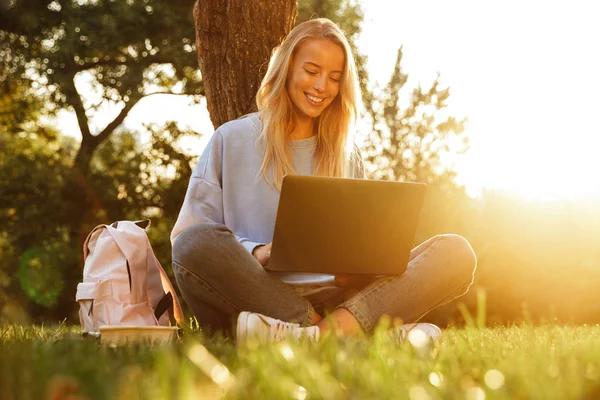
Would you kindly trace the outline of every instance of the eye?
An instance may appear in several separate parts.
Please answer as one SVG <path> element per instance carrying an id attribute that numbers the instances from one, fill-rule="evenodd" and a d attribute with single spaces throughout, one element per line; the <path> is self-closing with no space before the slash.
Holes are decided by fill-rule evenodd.
<path id="1" fill-rule="evenodd" d="M 310 75 L 316 75 L 317 73 L 316 71 L 312 71 L 312 70 L 305 69 L 306 72 Z"/>
<path id="2" fill-rule="evenodd" d="M 331 78 L 329 79 L 333 82 L 338 83 L 340 82 L 340 78 Z"/>

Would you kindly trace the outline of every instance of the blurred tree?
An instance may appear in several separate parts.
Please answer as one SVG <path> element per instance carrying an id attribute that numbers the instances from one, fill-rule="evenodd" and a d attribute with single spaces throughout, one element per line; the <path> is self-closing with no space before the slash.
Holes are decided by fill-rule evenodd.
<path id="1" fill-rule="evenodd" d="M 440 88 L 439 74 L 429 89 L 424 90 L 420 85 L 412 91 L 406 107 L 402 106 L 403 101 L 402 92 L 408 80 L 408 75 L 403 71 L 401 66 L 403 54 L 401 47 L 398 51 L 393 73 L 387 85 L 379 96 L 374 96 L 373 108 L 366 109 L 371 118 L 374 134 L 368 146 L 368 160 L 371 164 L 371 175 L 377 179 L 407 180 L 452 185 L 456 174 L 450 161 L 451 157 L 465 152 L 468 148 L 468 138 L 464 131 L 466 119 L 461 120 L 451 116 L 444 117 L 444 113 L 450 93 L 449 88 Z"/>
<path id="2" fill-rule="evenodd" d="M 70 236 L 73 242 L 81 238 L 86 219 L 90 219 L 89 208 L 95 196 L 88 181 L 92 157 L 97 148 L 120 126 L 130 111 L 142 98 L 159 93 L 190 95 L 202 95 L 202 86 L 195 68 L 193 28 L 191 21 L 191 4 L 186 1 L 131 0 L 126 2 L 105 0 L 60 2 L 47 0 L 26 1 L 14 0 L 0 15 L 0 51 L 5 73 L 1 77 L 3 86 L 7 81 L 31 81 L 34 88 L 46 95 L 45 111 L 50 112 L 67 109 L 75 112 L 82 139 L 72 162 L 72 175 L 65 180 L 64 201 L 70 204 L 69 211 L 64 217 L 70 221 Z M 99 108 L 111 105 L 121 109 L 116 116 L 97 132 L 93 132 L 91 127 Z"/>
<path id="3" fill-rule="evenodd" d="M 364 12 L 359 2 L 354 0 L 303 0 L 298 3 L 298 15 L 296 19 L 296 25 L 314 18 L 328 18 L 337 24 L 344 32 L 347 39 L 354 45 L 361 31 L 361 27 L 364 17 Z"/>
<path id="4" fill-rule="evenodd" d="M 37 83 L 51 95 L 47 107 L 50 112 L 68 108 L 76 113 L 82 140 L 73 164 L 83 175 L 87 174 L 92 156 L 97 147 L 120 125 L 134 106 L 144 97 L 159 93 L 194 95 L 202 95 L 202 86 L 195 68 L 193 27 L 190 2 L 182 0 L 174 1 L 142 0 L 114 1 L 108 0 L 87 1 L 15 0 L 0 15 L 0 54 L 6 70 L 2 83 L 7 79 L 29 80 Z M 99 107 L 108 104 L 118 105 L 121 109 L 117 116 L 98 132 L 92 132 L 90 123 Z M 98 103 L 79 93 L 91 90 L 100 96 Z"/>
<path id="5" fill-rule="evenodd" d="M 37 114 L 37 108 L 40 104 L 36 99 L 29 95 L 29 86 L 25 85 L 20 82 L 7 82 L 0 87 L 0 126 L 3 131 L 7 133 L 9 132 L 14 133 L 18 128 L 21 121 L 34 118 Z M 0 75 L 3 73 L 0 69 Z"/>
<path id="6" fill-rule="evenodd" d="M 15 135 L 0 134 L 3 150 L 0 154 L 0 192 L 3 196 L 0 211 L 0 297 L 6 305 L 12 304 L 11 320 L 15 320 L 15 305 L 18 304 L 37 320 L 54 320 L 71 316 L 76 306 L 73 299 L 76 284 L 81 280 L 81 246 L 73 246 L 69 237 L 69 226 L 63 215 L 69 213 L 70 204 L 63 200 L 64 183 L 71 170 L 70 162 L 77 148 L 77 142 L 71 137 L 60 136 L 54 129 L 27 124 Z M 181 137 L 196 134 L 181 130 L 171 123 L 166 126 L 147 125 L 144 129 L 143 135 L 151 137 L 150 141 L 141 145 L 138 132 L 118 131 L 99 146 L 90 167 L 88 182 L 95 196 L 92 201 L 95 223 L 126 219 L 151 218 L 154 222 L 149 232 L 155 252 L 164 265 L 170 265 L 170 250 L 169 233 L 180 208 L 189 178 L 194 157 L 185 154 L 176 145 Z M 0 321 L 3 313 L 0 305 Z"/>
<path id="7" fill-rule="evenodd" d="M 110 218 L 139 218 L 148 210 L 176 209 L 172 202 L 182 201 L 181 182 L 189 179 L 189 159 L 169 141 L 185 135 L 173 123 L 167 127 L 148 127 L 145 132 L 153 137 L 149 149 L 140 148 L 139 141 L 126 132 L 110 140 L 132 109 L 142 98 L 157 94 L 192 95 L 197 102 L 203 91 L 194 53 L 194 34 L 190 1 L 132 0 L 125 1 L 103 0 L 87 1 L 14 0 L 0 3 L 0 143 L 19 149 L 0 164 L 3 170 L 13 168 L 17 175 L 2 181 L 3 212 L 19 218 L 19 223 L 3 227 L 14 255 L 20 259 L 43 260 L 43 265 L 56 267 L 65 281 L 58 300 L 48 300 L 43 306 L 55 310 L 55 317 L 63 318 L 70 314 L 76 281 L 80 279 L 80 250 L 83 239 L 91 227 Z M 59 137 L 45 137 L 41 116 L 56 114 L 60 109 L 75 112 L 81 136 L 81 142 L 71 141 L 67 147 Z M 46 296 L 26 286 L 35 274 L 23 273 L 20 277 L 23 290 L 39 300 Z M 69 253 L 67 259 L 51 261 L 34 248 L 43 248 L 52 253 Z M 112 114 L 108 110 L 117 110 L 101 129 L 94 129 L 100 119 Z M 44 168 L 46 164 L 51 166 L 55 157 L 60 158 L 60 167 Z M 169 173 L 166 178 L 156 174 L 161 168 Z M 170 184 L 179 182 L 179 190 L 172 191 Z M 39 224 L 53 226 L 53 231 L 42 229 Z M 104 147 L 105 151 L 98 159 L 93 156 Z"/>
<path id="8" fill-rule="evenodd" d="M 54 306 L 64 286 L 62 278 L 62 269 L 66 265 L 73 267 L 72 262 L 78 254 L 68 248 L 68 235 L 60 216 L 64 214 L 66 205 L 62 200 L 64 177 L 69 169 L 67 143 L 59 143 L 57 132 L 50 129 L 40 129 L 32 124 L 16 134 L 0 134 L 3 150 L 0 154 L 0 190 L 3 205 L 0 209 L 0 274 L 5 276 L 1 298 L 5 297 L 7 303 L 20 304 L 30 311 L 38 306 L 47 307 Z"/>

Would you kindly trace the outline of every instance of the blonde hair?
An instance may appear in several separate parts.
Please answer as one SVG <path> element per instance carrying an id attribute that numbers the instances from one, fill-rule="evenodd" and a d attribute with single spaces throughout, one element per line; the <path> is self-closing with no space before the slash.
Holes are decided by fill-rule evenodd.
<path id="1" fill-rule="evenodd" d="M 322 176 L 341 177 L 346 176 L 351 154 L 354 150 L 354 126 L 358 117 L 358 111 L 361 98 L 355 64 L 351 49 L 343 33 L 338 26 L 328 19 L 322 18 L 307 21 L 296 26 L 273 52 L 268 69 L 256 96 L 257 107 L 262 121 L 262 129 L 257 140 L 265 150 L 264 156 L 259 175 L 280 190 L 283 178 L 286 174 L 294 172 L 290 148 L 290 134 L 296 119 L 295 109 L 287 91 L 286 85 L 293 58 L 299 46 L 306 41 L 312 39 L 327 39 L 341 47 L 345 56 L 344 66 L 341 77 L 339 93 L 329 106 L 325 108 L 317 120 L 317 143 L 313 163 L 313 174 Z M 271 167 L 273 172 L 273 181 L 269 178 L 268 172 Z"/>

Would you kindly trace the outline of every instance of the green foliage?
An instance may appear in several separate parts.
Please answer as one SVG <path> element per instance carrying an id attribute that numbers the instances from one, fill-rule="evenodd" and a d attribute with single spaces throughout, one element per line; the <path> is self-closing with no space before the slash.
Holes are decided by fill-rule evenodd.
<path id="1" fill-rule="evenodd" d="M 75 285 L 81 278 L 81 246 L 74 247 L 69 239 L 69 205 L 63 200 L 64 181 L 72 175 L 70 164 L 76 144 L 71 140 L 60 138 L 53 129 L 32 127 L 37 133 L 22 131 L 18 134 L 0 136 L 5 151 L 0 154 L 0 190 L 3 202 L 0 214 L 0 291 L 6 303 L 21 303 L 37 318 L 54 320 L 72 315 L 77 304 L 73 301 Z M 89 217 L 81 228 L 83 236 L 99 223 L 109 223 L 115 220 L 151 218 L 154 223 L 149 232 L 156 254 L 164 265 L 170 265 L 170 249 L 169 234 L 179 211 L 194 161 L 193 157 L 184 155 L 177 143 L 184 137 L 197 137 L 195 132 L 179 130 L 173 123 L 163 127 L 148 125 L 142 133 L 152 139 L 142 146 L 137 135 L 124 131 L 114 135 L 100 146 L 91 168 L 90 178 L 84 182 L 89 199 Z M 0 320 L 7 317 L 0 308 Z"/>
<path id="2" fill-rule="evenodd" d="M 134 133 L 124 131 L 116 134 L 100 146 L 93 161 L 89 181 L 97 188 L 98 200 L 102 209 L 106 210 L 108 220 L 119 218 L 136 218 L 166 215 L 172 217 L 177 215 L 191 172 L 191 164 L 195 158 L 184 154 L 178 147 L 181 137 L 199 137 L 197 133 L 189 130 L 181 131 L 174 122 L 170 122 L 166 126 L 148 125 L 138 132 Z M 141 146 L 141 137 L 146 137 L 145 144 Z M 98 193 L 102 189 L 105 193 Z"/>
<path id="3" fill-rule="evenodd" d="M 0 128 L 7 132 L 14 133 L 22 122 L 28 120 L 32 120 L 41 107 L 41 102 L 37 99 L 30 96 L 30 92 L 29 85 L 25 82 L 10 81 L 12 82 L 6 82 L 0 86 Z M 2 75 L 1 69 L 0 75 Z"/>
<path id="4" fill-rule="evenodd" d="M 62 287 L 62 272 L 67 260 L 71 258 L 72 252 L 65 246 L 64 229 L 61 235 L 60 214 L 66 212 L 64 204 L 61 200 L 63 177 L 68 168 L 64 158 L 66 146 L 61 146 L 56 132 L 50 129 L 40 129 L 35 133 L 24 131 L 14 135 L 3 134 L 0 138 L 5 150 L 0 155 L 0 191 L 3 205 L 0 211 L 0 233 L 3 239 L 0 248 L 0 269 L 7 278 L 4 285 L 17 299 L 25 297 L 27 301 L 47 305 L 54 305 Z M 24 291 L 15 290 L 17 279 Z"/>
<path id="5" fill-rule="evenodd" d="M 57 398 L 60 393 L 92 399 L 160 399 L 205 398 L 248 399 L 281 398 L 357 399 L 405 398 L 440 399 L 469 398 L 512 399 L 554 399 L 597 398 L 600 375 L 600 327 L 524 326 L 493 329 L 446 330 L 441 344 L 412 345 L 389 334 L 382 325 L 371 339 L 326 337 L 318 343 L 295 341 L 236 349 L 229 339 L 207 338 L 196 332 L 188 332 L 180 342 L 154 347 L 143 344 L 115 347 L 104 345 L 91 338 L 82 338 L 78 330 L 63 326 L 57 328 L 7 326 L 0 329 L 0 390 L 7 399 Z"/>
<path id="6" fill-rule="evenodd" d="M 57 224 L 57 218 L 64 206 L 61 201 L 60 194 L 63 183 L 62 178 L 67 168 L 69 148 L 68 140 L 61 144 L 56 132 L 51 129 L 39 129 L 31 127 L 34 132 L 28 131 L 23 131 L 15 135 L 1 134 L 0 139 L 5 150 L 0 155 L 0 186 L 3 200 L 2 221 L 1 226 L 14 234 L 18 229 L 19 235 L 18 240 L 28 242 L 27 237 L 44 232 L 52 231 Z"/>
<path id="7" fill-rule="evenodd" d="M 85 72 L 92 76 L 94 88 L 101 92 L 103 101 L 118 103 L 134 101 L 151 92 L 171 90 L 175 84 L 182 85 L 178 92 L 196 94 L 202 93 L 195 73 L 196 60 L 193 46 L 194 35 L 190 1 L 175 1 L 142 0 L 120 1 L 103 0 L 95 1 L 41 1 L 29 2 L 17 0 L 0 14 L 0 55 L 6 68 L 0 82 L 10 79 L 32 79 L 51 94 L 48 109 L 55 110 L 67 107 L 77 107 L 80 100 L 74 84 L 75 75 Z M 164 69 L 166 63 L 172 68 Z"/>
<path id="8" fill-rule="evenodd" d="M 73 254 L 67 246 L 68 242 L 54 239 L 43 240 L 40 246 L 30 248 L 21 254 L 18 272 L 18 279 L 21 286 L 28 299 L 32 302 L 45 306 L 51 306 L 55 305 L 63 289 L 64 283 L 63 275 L 61 269 L 51 267 L 55 266 L 69 265 L 66 259 Z"/>
<path id="9" fill-rule="evenodd" d="M 367 158 L 371 165 L 371 176 L 376 179 L 407 180 L 441 184 L 447 187 L 454 186 L 453 182 L 455 174 L 451 166 L 444 164 L 444 157 L 464 153 L 468 148 L 468 139 L 464 133 L 465 120 L 459 120 L 451 116 L 443 117 L 443 112 L 446 107 L 450 93 L 449 88 L 439 89 L 439 76 L 426 91 L 420 85 L 413 90 L 409 97 L 407 106 L 403 107 L 402 91 L 408 81 L 408 75 L 402 69 L 402 49 L 399 49 L 394 70 L 389 82 L 380 95 L 374 97 L 373 108 L 368 110 L 372 120 L 374 134 L 370 139 Z M 457 143 L 451 148 L 452 142 Z"/>
<path id="10" fill-rule="evenodd" d="M 76 284 L 81 278 L 81 246 L 86 235 L 95 225 L 121 219 L 151 218 L 156 220 L 151 232 L 157 240 L 157 254 L 164 264 L 170 264 L 169 233 L 183 199 L 193 160 L 178 148 L 181 137 L 198 135 L 181 129 L 173 122 L 163 126 L 148 126 L 135 133 L 119 131 L 119 127 L 130 111 L 141 98 L 158 93 L 187 94 L 197 101 L 203 90 L 196 64 L 192 3 L 183 0 L 169 1 L 154 0 L 32 1 L 14 0 L 0 4 L 0 98 L 0 192 L 3 196 L 0 216 L 0 320 L 15 318 L 14 304 L 19 304 L 37 319 L 60 319 L 73 316 L 76 304 L 73 300 Z M 61 110 L 74 111 L 82 137 L 80 144 L 62 137 L 47 125 L 44 118 Z M 98 110 L 111 105 L 121 109 L 117 116 L 98 132 L 92 132 L 91 123 L 98 115 Z M 150 138 L 141 145 L 140 135 Z"/>
<path id="11" fill-rule="evenodd" d="M 304 0 L 298 2 L 298 15 L 296 19 L 296 24 L 298 24 L 314 18 L 327 18 L 338 24 L 345 34 L 347 38 L 351 43 L 355 43 L 361 31 L 361 26 L 364 16 L 364 12 L 359 2 L 352 0 Z"/>

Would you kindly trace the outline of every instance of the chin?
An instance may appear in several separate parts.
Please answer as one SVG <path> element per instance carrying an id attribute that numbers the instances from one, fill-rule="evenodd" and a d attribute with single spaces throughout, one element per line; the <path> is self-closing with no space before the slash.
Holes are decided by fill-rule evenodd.
<path id="1" fill-rule="evenodd" d="M 324 109 L 320 109 L 322 110 L 307 110 L 304 114 L 312 118 L 316 118 L 323 114 Z"/>
<path id="2" fill-rule="evenodd" d="M 321 112 L 308 112 L 304 110 L 301 110 L 296 112 L 297 117 L 301 120 L 306 119 L 314 119 L 318 118 L 321 114 Z"/>

